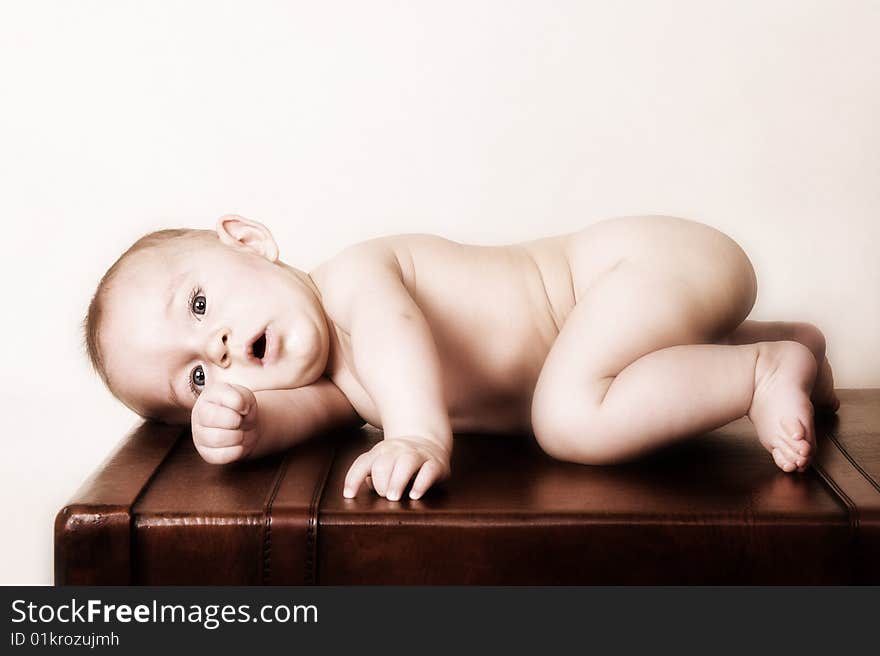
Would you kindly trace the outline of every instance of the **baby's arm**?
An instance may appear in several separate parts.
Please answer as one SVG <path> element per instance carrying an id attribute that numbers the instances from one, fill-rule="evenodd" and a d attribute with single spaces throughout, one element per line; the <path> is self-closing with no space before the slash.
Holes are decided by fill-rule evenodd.
<path id="1" fill-rule="evenodd" d="M 391 500 L 399 499 L 410 480 L 415 476 L 410 496 L 417 499 L 435 482 L 448 476 L 452 444 L 452 432 L 443 392 L 439 357 L 429 325 L 403 283 L 401 270 L 395 255 L 380 244 L 368 242 L 346 253 L 344 261 L 335 263 L 330 293 L 325 299 L 325 304 L 340 327 L 349 331 L 357 375 L 379 411 L 385 438 L 372 449 L 355 460 L 346 476 L 344 494 L 349 497 L 355 496 L 361 484 L 369 475 L 377 493 Z"/>
<path id="2" fill-rule="evenodd" d="M 347 426 L 359 426 L 364 423 L 343 394 L 329 379 L 321 378 L 313 384 L 295 389 L 265 390 L 253 392 L 242 386 L 225 383 L 212 384 L 200 394 L 192 411 L 192 434 L 195 445 L 201 456 L 209 463 L 222 464 L 245 458 L 253 458 L 285 449 L 316 434 Z"/>

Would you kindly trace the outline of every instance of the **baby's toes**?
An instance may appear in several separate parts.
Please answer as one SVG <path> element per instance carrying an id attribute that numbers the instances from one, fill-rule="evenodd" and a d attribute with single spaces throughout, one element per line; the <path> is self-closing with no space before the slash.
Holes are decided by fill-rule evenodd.
<path id="1" fill-rule="evenodd" d="M 796 465 L 784 455 L 780 447 L 775 447 L 772 452 L 772 457 L 779 468 L 785 472 L 791 472 L 796 469 Z"/>
<path id="2" fill-rule="evenodd" d="M 782 435 L 788 444 L 794 444 L 799 441 L 806 439 L 807 433 L 803 425 L 802 421 L 794 417 L 782 417 L 780 423 L 782 430 Z"/>
<path id="3" fill-rule="evenodd" d="M 783 430 L 779 434 L 791 448 L 803 455 L 808 455 L 815 445 L 815 437 L 812 429 L 813 425 L 812 416 L 808 415 L 802 418 L 787 417 L 782 419 L 780 423 Z"/>
<path id="4" fill-rule="evenodd" d="M 774 449 L 779 451 L 781 461 L 784 463 L 789 463 L 793 466 L 787 469 L 785 467 L 783 471 L 792 471 L 796 469 L 799 471 L 804 471 L 810 460 L 812 452 L 812 445 L 805 439 L 790 440 L 781 434 L 774 443 Z"/>
<path id="5" fill-rule="evenodd" d="M 793 462 L 804 455 L 802 451 L 807 444 L 805 440 L 793 440 L 780 434 L 773 443 L 773 446 L 779 448 L 787 459 Z"/>
<path id="6" fill-rule="evenodd" d="M 808 456 L 802 451 L 810 449 L 805 440 L 799 440 L 793 444 L 780 439 L 775 446 L 780 449 L 785 459 L 795 464 L 796 468 L 805 464 Z"/>
<path id="7" fill-rule="evenodd" d="M 801 472 L 805 471 L 812 459 L 816 451 L 815 437 L 812 433 L 808 431 L 806 439 L 798 441 L 798 444 L 796 449 L 800 456 L 796 461 L 798 471 Z"/>
<path id="8" fill-rule="evenodd" d="M 804 438 L 805 439 L 786 440 L 786 444 L 797 456 L 796 460 L 802 458 L 809 459 L 813 451 L 813 445 L 808 439 Z"/>

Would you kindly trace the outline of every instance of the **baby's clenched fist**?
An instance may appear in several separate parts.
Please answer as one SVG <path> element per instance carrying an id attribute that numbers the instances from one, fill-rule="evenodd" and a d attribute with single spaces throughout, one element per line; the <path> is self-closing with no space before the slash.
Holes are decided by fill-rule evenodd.
<path id="1" fill-rule="evenodd" d="M 205 461 L 214 464 L 224 464 L 238 460 L 246 456 L 252 451 L 258 440 L 258 410 L 255 396 L 252 391 L 243 386 L 227 383 L 216 383 L 205 388 L 198 397 L 192 411 L 191 420 L 193 440 L 197 450 Z"/>

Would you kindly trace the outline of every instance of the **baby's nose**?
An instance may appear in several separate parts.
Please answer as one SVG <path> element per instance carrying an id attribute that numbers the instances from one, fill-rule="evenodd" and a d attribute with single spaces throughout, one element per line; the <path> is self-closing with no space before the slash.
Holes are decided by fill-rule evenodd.
<path id="1" fill-rule="evenodd" d="M 207 357 L 210 361 L 219 366 L 225 368 L 230 365 L 230 360 L 228 344 L 230 331 L 224 327 L 215 331 L 209 339 L 207 347 Z"/>

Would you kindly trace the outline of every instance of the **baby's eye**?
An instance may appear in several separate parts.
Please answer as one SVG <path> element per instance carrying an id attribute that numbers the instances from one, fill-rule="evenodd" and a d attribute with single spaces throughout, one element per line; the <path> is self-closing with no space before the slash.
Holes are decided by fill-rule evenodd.
<path id="1" fill-rule="evenodd" d="M 201 365 L 197 365 L 191 372 L 191 387 L 194 393 L 198 393 L 205 385 L 206 379 L 205 373 Z"/>
<path id="2" fill-rule="evenodd" d="M 206 310 L 206 297 L 203 295 L 198 295 L 193 298 L 192 305 L 192 310 L 195 314 L 200 315 L 204 315 Z"/>

